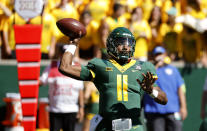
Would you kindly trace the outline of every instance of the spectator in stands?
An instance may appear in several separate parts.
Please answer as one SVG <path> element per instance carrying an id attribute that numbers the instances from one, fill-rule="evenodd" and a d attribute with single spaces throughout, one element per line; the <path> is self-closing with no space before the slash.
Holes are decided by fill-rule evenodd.
<path id="1" fill-rule="evenodd" d="M 117 0 L 116 2 L 121 4 L 125 6 L 126 13 L 131 13 L 132 12 L 134 8 L 139 7 L 137 6 L 141 5 L 142 1 L 135 0 L 131 0 L 129 3 L 129 1 Z"/>
<path id="2" fill-rule="evenodd" d="M 127 24 L 127 20 L 123 14 L 125 13 L 125 10 L 124 6 L 118 3 L 114 3 L 113 7 L 113 11 L 111 15 L 105 18 L 101 21 L 100 30 L 101 45 L 102 49 L 101 48 L 102 54 L 103 57 L 107 56 L 106 47 L 106 40 L 108 35 L 111 31 L 117 27 L 125 27 Z"/>
<path id="3" fill-rule="evenodd" d="M 153 50 L 154 59 L 153 60 L 154 64 L 157 69 L 158 78 L 156 82 L 157 85 L 164 91 L 165 91 L 168 98 L 168 102 L 165 106 L 155 103 L 152 98 L 151 98 L 147 95 L 144 96 L 144 108 L 145 114 L 147 121 L 147 127 L 148 131 L 181 131 L 182 129 L 182 122 L 187 116 L 187 110 L 186 103 L 185 94 L 182 87 L 185 85 L 183 80 L 177 68 L 169 64 L 166 64 L 165 59 L 166 55 L 166 51 L 163 47 L 159 46 Z"/>
<path id="4" fill-rule="evenodd" d="M 138 2 L 141 4 L 139 4 L 143 9 L 143 17 L 145 20 L 149 20 L 151 15 L 151 13 L 154 7 L 156 7 L 156 6 L 160 8 L 163 6 L 163 2 L 165 1 L 161 0 L 144 0 L 146 1 L 142 0 Z"/>
<path id="5" fill-rule="evenodd" d="M 194 18 L 198 19 L 202 19 L 206 18 L 206 13 L 205 9 L 206 11 L 205 6 L 206 2 L 203 0 L 196 0 L 194 1 L 189 1 L 187 7 L 187 13 L 194 17 Z"/>
<path id="6" fill-rule="evenodd" d="M 89 131 L 90 125 L 90 121 L 97 113 L 98 115 L 99 103 L 99 93 L 97 89 L 94 84 L 95 83 L 89 82 L 91 81 L 86 81 L 84 85 L 84 96 L 85 106 L 86 104 L 85 109 L 85 115 L 83 123 L 83 131 Z"/>
<path id="7" fill-rule="evenodd" d="M 185 65 L 183 70 L 182 71 L 182 75 L 188 74 L 191 73 L 192 69 L 193 68 L 197 67 L 197 63 L 201 61 L 201 62 L 205 62 L 205 55 L 206 51 L 205 39 L 202 39 L 202 35 L 205 36 L 205 33 L 203 33 L 203 24 L 198 24 L 200 21 L 206 18 L 206 15 L 203 7 L 207 3 L 202 0 L 202 3 L 200 0 L 196 0 L 194 1 L 188 1 L 187 6 L 187 10 L 185 14 L 182 15 L 185 16 L 183 27 L 184 27 L 180 37 L 179 44 L 180 48 L 179 49 L 180 53 L 179 53 L 181 58 L 182 57 L 185 62 Z"/>
<path id="8" fill-rule="evenodd" d="M 0 4 L 0 46 L 3 46 L 1 47 L 1 51 L 0 53 L 2 58 L 8 58 L 11 53 L 11 52 L 10 48 L 7 48 L 8 42 L 7 38 L 8 36 L 8 28 L 7 23 L 9 18 L 12 14 L 12 12 L 7 5 L 6 1 L 1 1 Z"/>
<path id="9" fill-rule="evenodd" d="M 106 17 L 109 13 L 111 10 L 111 6 L 109 5 L 113 2 L 109 0 L 92 0 L 88 2 L 87 5 L 84 6 L 84 9 L 81 10 L 84 10 L 80 13 L 81 15 L 83 11 L 86 10 L 90 11 L 92 19 L 99 23 L 101 20 L 102 19 Z"/>
<path id="10" fill-rule="evenodd" d="M 141 7 L 137 7 L 132 10 L 131 18 L 129 22 L 129 28 L 132 32 L 134 35 L 136 39 L 136 43 L 134 57 L 137 59 L 144 61 L 146 61 L 148 56 L 148 42 L 151 38 L 151 29 L 148 23 L 149 22 L 144 19 L 143 18 L 143 11 Z"/>
<path id="11" fill-rule="evenodd" d="M 54 57 L 55 53 L 56 36 L 55 31 L 56 33 L 56 22 L 54 16 L 51 14 L 49 8 L 47 11 L 47 9 L 49 5 L 48 6 L 48 1 L 45 1 L 44 5 L 44 9 L 42 13 L 41 20 L 42 18 L 42 23 L 43 27 L 41 41 L 41 51 L 42 57 L 40 58 L 44 59 L 48 59 Z"/>
<path id="12" fill-rule="evenodd" d="M 183 26 L 183 31 L 181 32 L 181 36 L 179 37 L 179 41 L 178 41 L 179 46 L 180 58 L 181 56 L 185 63 L 184 69 L 182 71 L 182 75 L 183 75 L 191 73 L 193 67 L 197 67 L 197 62 L 201 61 L 200 60 L 201 54 L 201 48 L 202 44 L 201 37 L 200 33 L 195 30 L 194 28 L 189 25 L 184 23 Z"/>
<path id="13" fill-rule="evenodd" d="M 66 17 L 70 17 L 76 19 L 80 18 L 79 17 L 79 15 L 76 8 L 73 7 L 74 3 L 72 0 L 60 0 L 60 1 L 57 5 L 52 11 L 52 13 L 56 19 L 57 20 L 59 20 Z"/>
<path id="14" fill-rule="evenodd" d="M 148 21 L 151 29 L 152 37 L 149 44 L 149 51 L 152 51 L 155 46 L 163 44 L 162 43 L 161 27 L 162 23 L 161 15 L 161 11 L 160 7 L 156 6 L 152 9 L 152 11 L 150 17 Z"/>
<path id="15" fill-rule="evenodd" d="M 106 22 L 109 26 L 109 33 L 114 29 L 117 27 L 124 26 L 126 26 L 127 22 L 127 20 L 123 14 L 125 13 L 125 10 L 124 5 L 117 3 L 116 2 L 113 6 L 113 13 L 105 19 Z"/>
<path id="16" fill-rule="evenodd" d="M 53 59 L 48 67 L 46 67 L 42 74 L 40 78 L 40 85 L 49 85 L 49 111 L 50 127 L 50 131 L 57 131 L 61 129 L 64 131 L 74 131 L 76 122 L 77 122 L 77 118 L 80 122 L 83 120 L 84 114 L 84 106 L 83 85 L 83 81 L 79 81 L 63 75 L 58 71 L 59 60 L 57 59 Z M 62 57 L 61 56 L 64 51 L 62 48 L 64 46 L 59 46 L 58 44 L 55 57 L 56 58 Z M 73 63 L 74 65 L 79 63 Z"/>
<path id="17" fill-rule="evenodd" d="M 99 44 L 98 33 L 99 24 L 95 21 L 92 19 L 91 14 L 89 11 L 84 11 L 80 16 L 80 21 L 86 28 L 87 34 L 80 40 L 79 45 L 79 51 L 76 51 L 76 55 L 77 59 L 80 59 L 81 63 L 85 63 L 89 60 L 95 57 L 101 58 L 101 53 Z"/>
<path id="18" fill-rule="evenodd" d="M 170 9 L 165 12 L 168 16 L 167 15 L 167 19 L 166 23 L 163 23 L 161 29 L 162 27 L 163 33 L 163 45 L 166 49 L 172 61 L 177 60 L 179 59 L 178 52 L 179 52 L 178 47 L 179 49 L 178 43 L 180 35 L 181 31 L 182 33 L 183 27 L 182 23 L 176 23 L 175 19 L 176 17 L 176 15 L 178 11 L 175 7 L 171 7 Z"/>
<path id="19" fill-rule="evenodd" d="M 176 10 L 176 12 L 172 12 L 175 14 L 172 14 L 176 17 L 180 16 L 181 14 L 181 1 L 179 0 L 165 0 L 163 3 L 161 8 L 162 12 L 162 20 L 164 23 L 168 21 L 168 15 L 169 15 L 168 11 L 174 9 L 172 10 Z M 183 7 L 183 2 L 182 5 Z"/>

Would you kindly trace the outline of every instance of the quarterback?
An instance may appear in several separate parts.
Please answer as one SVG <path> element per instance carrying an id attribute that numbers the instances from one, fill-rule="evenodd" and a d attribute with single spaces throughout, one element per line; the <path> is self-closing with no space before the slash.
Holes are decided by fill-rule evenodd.
<path id="1" fill-rule="evenodd" d="M 140 116 L 141 100 L 142 95 L 146 92 L 148 94 L 158 103 L 165 105 L 168 101 L 165 93 L 158 87 L 154 83 L 157 78 L 156 71 L 153 64 L 149 62 L 143 62 L 135 60 L 132 58 L 134 51 L 135 43 L 135 39 L 132 33 L 126 28 L 122 27 L 118 27 L 112 31 L 109 35 L 107 39 L 107 51 L 109 56 L 108 59 L 103 59 L 95 58 L 88 62 L 86 66 L 81 65 L 79 66 L 74 66 L 70 63 L 72 63 L 73 55 L 75 51 L 78 44 L 78 39 L 73 40 L 66 50 L 61 60 L 61 63 L 59 67 L 59 71 L 65 75 L 77 79 L 87 81 L 93 81 L 100 94 L 99 103 L 99 116 L 95 121 L 99 122 L 95 128 L 96 131 L 128 130 L 133 131 L 143 131 L 143 127 L 139 119 Z M 100 121 L 97 119 L 101 119 Z"/>

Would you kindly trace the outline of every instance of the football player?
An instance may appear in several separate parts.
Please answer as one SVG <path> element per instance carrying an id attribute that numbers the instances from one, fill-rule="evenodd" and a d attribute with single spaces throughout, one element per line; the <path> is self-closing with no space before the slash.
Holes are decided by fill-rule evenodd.
<path id="1" fill-rule="evenodd" d="M 134 51 L 135 39 L 132 33 L 126 28 L 122 27 L 118 27 L 112 31 L 109 35 L 107 39 L 107 51 L 109 56 L 108 59 L 103 59 L 95 58 L 89 61 L 86 66 L 75 66 L 71 65 L 74 53 L 78 44 L 78 38 L 71 42 L 64 54 L 61 60 L 61 63 L 59 67 L 59 71 L 65 75 L 78 79 L 86 81 L 93 81 L 98 90 L 100 94 L 99 103 L 99 114 L 94 117 L 91 122 L 91 130 L 105 131 L 118 130 L 142 131 L 144 130 L 139 119 L 140 114 L 141 102 L 141 98 L 145 91 L 147 93 L 157 102 L 163 105 L 167 103 L 167 98 L 165 93 L 158 87 L 154 83 L 157 78 L 156 71 L 154 65 L 149 62 L 143 62 L 135 60 L 132 58 Z"/>

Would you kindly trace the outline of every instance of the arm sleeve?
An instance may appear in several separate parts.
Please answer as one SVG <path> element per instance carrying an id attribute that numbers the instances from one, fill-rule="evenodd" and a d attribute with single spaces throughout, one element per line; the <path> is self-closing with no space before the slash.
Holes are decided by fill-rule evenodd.
<path id="1" fill-rule="evenodd" d="M 81 80 L 86 81 L 93 81 L 93 80 L 95 77 L 95 65 L 92 59 L 91 61 L 89 61 L 87 66 L 81 66 L 81 75 L 80 76 Z"/>

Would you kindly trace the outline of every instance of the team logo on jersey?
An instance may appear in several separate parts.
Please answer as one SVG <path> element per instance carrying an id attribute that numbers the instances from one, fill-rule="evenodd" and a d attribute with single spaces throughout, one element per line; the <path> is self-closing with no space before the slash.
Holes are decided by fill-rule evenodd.
<path id="1" fill-rule="evenodd" d="M 134 68 L 137 70 L 141 70 L 141 66 L 139 65 L 138 65 Z"/>
<path id="2" fill-rule="evenodd" d="M 132 69 L 132 72 L 136 72 L 141 70 L 141 66 L 139 65 L 137 65 L 133 71 Z"/>
<path id="3" fill-rule="evenodd" d="M 111 67 L 106 67 L 106 71 L 113 71 L 113 68 Z"/>

